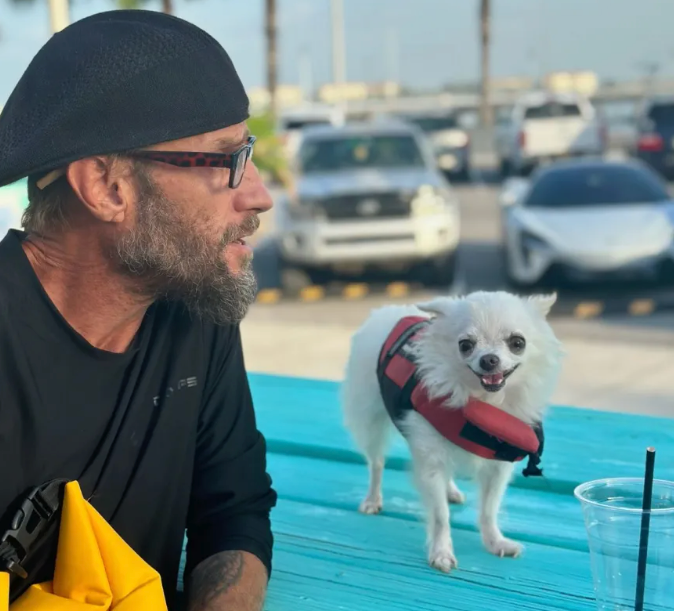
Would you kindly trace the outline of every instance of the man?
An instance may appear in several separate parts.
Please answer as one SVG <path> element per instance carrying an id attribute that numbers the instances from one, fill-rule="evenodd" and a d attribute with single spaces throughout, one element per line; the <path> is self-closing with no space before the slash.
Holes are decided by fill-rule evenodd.
<path id="1" fill-rule="evenodd" d="M 258 228 L 258 215 L 272 208 L 270 198 L 250 158 L 254 141 L 247 132 L 248 98 L 227 53 L 211 36 L 185 21 L 156 12 L 112 11 L 85 18 L 52 37 L 33 59 L 0 114 L 0 186 L 28 176 L 29 204 L 24 216 L 24 232 L 10 231 L 0 244 L 0 514 L 5 513 L 0 532 L 6 530 L 15 503 L 29 488 L 58 477 L 79 481 L 84 495 L 126 542 L 160 573 L 169 606 L 174 602 L 184 534 L 187 529 L 185 585 L 191 610 L 261 610 L 271 569 L 272 543 L 269 514 L 277 499 L 266 471 L 265 442 L 257 427 L 245 370 L 239 326 L 257 290 L 250 266 L 251 250 L 244 240 Z"/>

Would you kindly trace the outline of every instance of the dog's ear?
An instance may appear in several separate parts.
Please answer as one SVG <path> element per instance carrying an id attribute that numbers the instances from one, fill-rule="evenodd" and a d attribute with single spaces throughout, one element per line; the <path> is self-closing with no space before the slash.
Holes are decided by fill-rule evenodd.
<path id="1" fill-rule="evenodd" d="M 542 294 L 529 296 L 528 300 L 544 317 L 548 315 L 552 307 L 557 300 L 557 292 L 552 292 L 554 293 L 544 295 Z"/>
<path id="2" fill-rule="evenodd" d="M 454 300 L 452 297 L 437 297 L 429 301 L 415 304 L 422 311 L 438 315 L 446 315 L 449 313 L 450 305 Z"/>

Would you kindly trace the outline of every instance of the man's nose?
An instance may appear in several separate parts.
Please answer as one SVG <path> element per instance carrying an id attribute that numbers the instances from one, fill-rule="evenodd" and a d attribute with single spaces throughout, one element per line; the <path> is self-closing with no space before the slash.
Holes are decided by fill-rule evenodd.
<path id="1" fill-rule="evenodd" d="M 266 212 L 273 207 L 273 199 L 262 178 L 258 170 L 255 166 L 252 161 L 248 161 L 246 167 L 243 179 L 237 190 L 237 207 L 242 211 L 252 211 L 258 213 Z"/>

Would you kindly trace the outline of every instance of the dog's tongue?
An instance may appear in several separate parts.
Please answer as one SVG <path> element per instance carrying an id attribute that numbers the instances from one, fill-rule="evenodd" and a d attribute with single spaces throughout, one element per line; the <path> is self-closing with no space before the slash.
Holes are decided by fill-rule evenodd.
<path id="1" fill-rule="evenodd" d="M 483 375 L 482 378 L 483 383 L 487 385 L 500 385 L 504 378 L 503 373 L 497 373 L 495 374 L 487 375 Z"/>

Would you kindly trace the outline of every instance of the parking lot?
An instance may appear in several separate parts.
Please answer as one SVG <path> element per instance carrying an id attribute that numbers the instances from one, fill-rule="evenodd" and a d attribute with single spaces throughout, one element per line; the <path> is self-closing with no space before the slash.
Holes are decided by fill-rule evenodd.
<path id="1" fill-rule="evenodd" d="M 560 306 L 555 310 L 553 325 L 568 352 L 560 384 L 554 396 L 554 402 L 584 407 L 668 415 L 674 415 L 671 397 L 671 346 L 674 340 L 674 310 L 670 310 L 674 291 L 656 283 L 643 282 L 630 284 L 595 286 L 566 286 L 560 290 Z M 263 224 L 264 230 L 257 247 L 255 263 L 261 286 L 260 299 L 244 323 L 247 365 L 252 370 L 283 374 L 334 379 L 341 378 L 351 334 L 372 308 L 392 301 L 407 302 L 424 299 L 436 292 L 393 279 L 389 284 L 340 284 L 332 292 L 324 287 L 307 287 L 295 296 L 287 297 L 277 290 L 281 283 L 280 268 L 275 244 L 273 211 Z M 456 186 L 461 204 L 462 232 L 457 280 L 451 291 L 459 293 L 479 289 L 493 290 L 506 288 L 500 251 L 500 230 L 496 199 L 499 186 L 486 182 Z"/>

